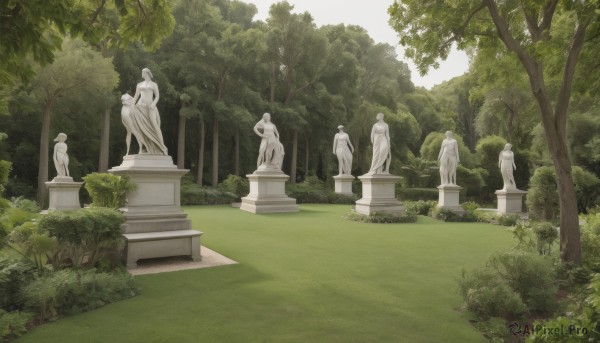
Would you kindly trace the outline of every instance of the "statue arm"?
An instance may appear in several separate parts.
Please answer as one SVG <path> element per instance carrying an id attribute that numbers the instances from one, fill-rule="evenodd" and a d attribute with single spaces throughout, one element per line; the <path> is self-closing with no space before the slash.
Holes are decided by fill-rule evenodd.
<path id="1" fill-rule="evenodd" d="M 260 123 L 262 122 L 258 121 L 260 122 L 257 122 L 253 129 L 253 130 L 259 137 L 263 137 L 264 139 L 264 135 L 259 131 L 258 130 L 260 127 Z"/>
<path id="2" fill-rule="evenodd" d="M 136 89 L 135 94 L 133 98 L 133 104 L 135 105 L 139 99 L 141 94 L 140 95 L 139 85 L 140 84 L 136 85 Z"/>
<path id="3" fill-rule="evenodd" d="M 440 152 L 439 152 L 437 160 L 440 160 L 443 154 L 444 150 L 444 143 L 443 141 L 440 149 Z"/>
<path id="4" fill-rule="evenodd" d="M 511 153 L 511 161 L 513 166 L 513 170 L 516 170 L 517 169 L 514 161 L 514 153 Z"/>
<path id="5" fill-rule="evenodd" d="M 334 138 L 333 147 L 333 154 L 336 154 L 336 152 L 338 141 L 338 134 L 336 134 Z"/>
<path id="6" fill-rule="evenodd" d="M 374 141 L 375 129 L 375 125 L 373 125 L 370 138 L 371 139 L 371 143 L 375 142 Z"/>
<path id="7" fill-rule="evenodd" d="M 391 141 L 389 133 L 389 127 L 386 123 L 385 128 L 385 136 L 387 140 L 388 146 L 388 157 L 391 158 Z"/>
<path id="8" fill-rule="evenodd" d="M 280 139 L 278 131 L 275 125 L 273 124 L 274 129 L 274 133 L 277 138 L 278 142 L 280 140 L 279 137 Z"/>
<path id="9" fill-rule="evenodd" d="M 453 147 L 455 151 L 457 159 L 457 163 L 460 163 L 460 159 L 458 145 L 457 141 L 454 142 L 454 147 Z"/>
<path id="10" fill-rule="evenodd" d="M 54 146 L 53 156 L 53 160 L 55 164 L 55 166 L 57 166 L 58 168 L 59 163 L 57 155 L 58 151 L 58 148 L 56 144 Z"/>
<path id="11" fill-rule="evenodd" d="M 153 85 L 154 95 L 154 99 L 151 105 L 149 106 L 154 107 L 156 106 L 160 96 L 159 93 L 159 89 L 157 84 L 155 82 Z"/>
<path id="12" fill-rule="evenodd" d="M 352 153 L 354 152 L 354 148 L 350 140 L 350 138 L 348 135 L 348 140 L 347 140 L 349 147 L 350 145 L 351 153 Z"/>
<path id="13" fill-rule="evenodd" d="M 498 161 L 498 165 L 499 169 L 501 167 L 502 159 L 502 152 L 500 152 Z"/>

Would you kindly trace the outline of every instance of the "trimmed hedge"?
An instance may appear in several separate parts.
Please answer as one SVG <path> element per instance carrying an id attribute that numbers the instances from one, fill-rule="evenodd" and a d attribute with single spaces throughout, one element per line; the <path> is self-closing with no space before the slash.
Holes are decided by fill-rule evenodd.
<path id="1" fill-rule="evenodd" d="M 439 193 L 438 189 L 434 188 L 405 188 L 396 186 L 396 190 L 397 198 L 404 200 L 410 201 L 427 200 L 433 200 L 437 201 L 439 197 Z"/>

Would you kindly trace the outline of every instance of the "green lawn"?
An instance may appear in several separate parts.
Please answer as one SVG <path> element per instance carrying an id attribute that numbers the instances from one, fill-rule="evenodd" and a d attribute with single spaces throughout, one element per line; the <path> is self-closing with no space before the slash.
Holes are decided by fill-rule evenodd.
<path id="1" fill-rule="evenodd" d="M 416 224 L 369 224 L 346 221 L 340 218 L 351 207 L 347 205 L 302 205 L 300 213 L 256 215 L 226 206 L 186 207 L 195 228 L 204 232 L 202 244 L 241 263 L 237 265 L 136 277 L 143 295 L 90 312 L 59 320 L 35 329 L 17 342 L 101 342 L 105 343 L 136 342 L 396 342 L 486 342 L 456 309 L 461 303 L 456 282 L 462 268 L 480 265 L 495 251 L 509 248 L 513 244 L 511 234 L 503 227 L 477 223 L 445 223 L 421 216 Z"/>

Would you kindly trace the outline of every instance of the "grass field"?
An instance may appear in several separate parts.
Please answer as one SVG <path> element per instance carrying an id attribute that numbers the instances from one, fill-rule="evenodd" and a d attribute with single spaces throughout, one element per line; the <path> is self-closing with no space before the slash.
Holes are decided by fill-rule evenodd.
<path id="1" fill-rule="evenodd" d="M 477 223 L 445 223 L 423 217 L 413 224 L 369 224 L 346 221 L 340 218 L 351 207 L 346 205 L 302 205 L 300 213 L 256 215 L 226 206 L 185 208 L 193 222 L 193 227 L 204 232 L 202 244 L 237 261 L 237 265 L 136 277 L 143 295 L 90 312 L 62 319 L 35 329 L 16 342 L 111 342 L 401 342 L 486 342 L 483 338 L 456 309 L 461 305 L 456 282 L 463 267 L 468 268 L 483 264 L 489 255 L 498 250 L 508 249 L 513 243 L 510 233 L 503 227 Z"/>

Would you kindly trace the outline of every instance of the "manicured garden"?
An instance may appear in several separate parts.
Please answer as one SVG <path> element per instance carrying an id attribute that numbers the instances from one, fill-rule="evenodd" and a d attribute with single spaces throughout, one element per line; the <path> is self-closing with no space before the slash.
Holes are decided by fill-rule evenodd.
<path id="1" fill-rule="evenodd" d="M 511 233 L 504 227 L 479 223 L 447 223 L 420 216 L 415 224 L 368 224 L 341 219 L 349 209 L 349 205 L 301 205 L 299 213 L 256 215 L 226 206 L 189 207 L 185 209 L 196 228 L 204 232 L 203 245 L 241 263 L 235 265 L 135 277 L 142 291 L 141 295 L 88 312 L 40 326 L 15 342 L 469 342 L 486 342 L 459 310 L 462 302 L 457 283 L 463 268 L 470 269 L 483 264 L 495 251 L 510 249 L 514 244 Z"/>

